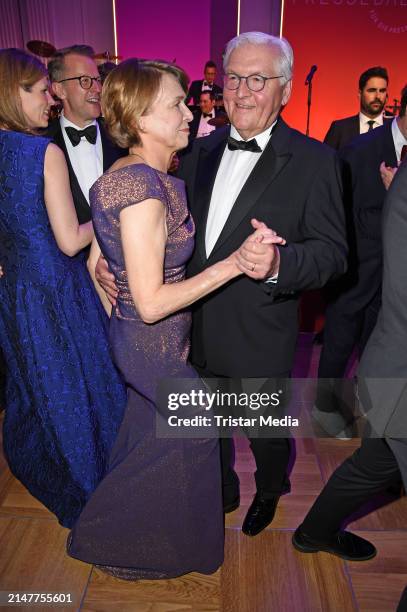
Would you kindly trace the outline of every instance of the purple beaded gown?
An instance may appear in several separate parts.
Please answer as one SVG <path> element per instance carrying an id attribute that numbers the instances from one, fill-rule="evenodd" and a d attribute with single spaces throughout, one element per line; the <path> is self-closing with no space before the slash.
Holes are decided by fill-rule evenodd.
<path id="1" fill-rule="evenodd" d="M 170 578 L 194 571 L 212 574 L 223 562 L 223 516 L 221 496 L 220 463 L 217 439 L 158 439 L 155 434 L 156 407 L 155 403 L 156 386 L 161 377 L 196 378 L 197 374 L 187 362 L 189 350 L 190 313 L 184 310 L 153 324 L 145 324 L 138 315 L 129 290 L 120 236 L 120 210 L 150 198 L 159 199 L 165 207 L 168 237 L 165 252 L 164 283 L 172 283 L 184 280 L 186 264 L 193 250 L 194 225 L 187 208 L 184 183 L 180 180 L 142 164 L 135 164 L 104 175 L 96 182 L 91 191 L 92 216 L 99 245 L 115 276 L 119 294 L 110 325 L 110 339 L 115 362 L 125 379 L 128 390 L 128 401 L 125 416 L 110 458 L 109 471 L 88 502 L 70 535 L 68 553 L 78 559 L 101 566 L 113 575 L 126 579 Z"/>

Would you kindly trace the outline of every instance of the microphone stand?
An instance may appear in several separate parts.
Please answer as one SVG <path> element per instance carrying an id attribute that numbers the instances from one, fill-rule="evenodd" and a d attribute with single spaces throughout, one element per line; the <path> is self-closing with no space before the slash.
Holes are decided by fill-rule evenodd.
<path id="1" fill-rule="evenodd" d="M 309 79 L 307 84 L 308 86 L 307 108 L 307 121 L 306 132 L 306 136 L 309 136 L 310 116 L 312 100 L 312 79 L 313 78 Z"/>

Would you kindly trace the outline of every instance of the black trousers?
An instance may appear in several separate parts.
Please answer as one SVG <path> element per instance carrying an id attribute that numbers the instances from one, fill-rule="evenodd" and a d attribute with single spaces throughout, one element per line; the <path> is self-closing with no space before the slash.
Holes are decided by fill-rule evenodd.
<path id="1" fill-rule="evenodd" d="M 359 348 L 359 355 L 361 355 L 374 328 L 376 323 L 381 304 L 381 288 L 368 300 L 364 294 L 362 302 L 358 293 L 362 290 L 358 287 L 341 295 L 327 306 L 322 349 L 319 363 L 318 378 L 343 378 L 346 371 L 347 365 L 355 347 Z"/>
<path id="2" fill-rule="evenodd" d="M 338 531 L 345 520 L 375 495 L 383 491 L 396 480 L 401 478 L 397 461 L 387 442 L 382 438 L 364 438 L 359 448 L 335 470 L 303 521 L 302 529 L 308 536 L 317 540 L 325 540 Z"/>
<path id="3" fill-rule="evenodd" d="M 261 493 L 265 498 L 270 498 L 290 491 L 290 484 L 287 474 L 291 451 L 290 439 L 286 438 L 252 438 L 248 437 L 251 449 L 255 459 L 256 467 L 255 478 L 257 491 Z M 223 437 L 220 441 L 223 490 L 223 499 L 225 505 L 234 501 L 239 495 L 239 479 L 234 469 L 235 452 L 233 439 Z M 212 380 L 211 387 L 221 391 L 230 392 L 231 388 L 230 379 L 216 374 L 207 369 L 194 365 L 200 376 Z M 289 373 L 277 377 L 282 379 L 289 378 Z"/>

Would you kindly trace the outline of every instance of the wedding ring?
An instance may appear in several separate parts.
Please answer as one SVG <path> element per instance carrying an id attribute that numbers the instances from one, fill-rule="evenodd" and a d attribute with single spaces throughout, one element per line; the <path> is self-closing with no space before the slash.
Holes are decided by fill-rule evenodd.
<path id="1" fill-rule="evenodd" d="M 257 263 L 254 263 L 251 271 L 254 272 L 256 264 Z"/>

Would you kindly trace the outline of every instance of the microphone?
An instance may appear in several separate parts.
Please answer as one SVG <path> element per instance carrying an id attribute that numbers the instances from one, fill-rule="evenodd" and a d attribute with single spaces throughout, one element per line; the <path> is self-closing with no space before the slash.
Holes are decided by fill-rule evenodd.
<path id="1" fill-rule="evenodd" d="M 310 71 L 306 78 L 305 85 L 309 85 L 311 83 L 313 76 L 317 69 L 317 65 L 312 65 L 310 69 Z"/>

